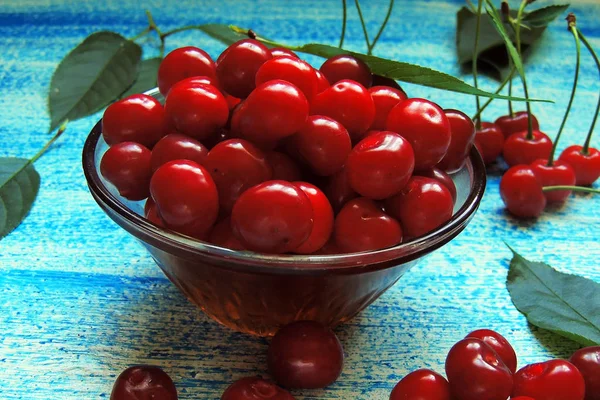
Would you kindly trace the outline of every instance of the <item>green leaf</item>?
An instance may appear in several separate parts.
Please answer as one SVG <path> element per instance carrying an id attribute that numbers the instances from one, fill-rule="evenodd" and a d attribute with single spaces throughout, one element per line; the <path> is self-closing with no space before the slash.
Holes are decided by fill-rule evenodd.
<path id="1" fill-rule="evenodd" d="M 587 346 L 592 345 L 600 345 L 600 284 L 586 278 L 559 272 L 548 265 L 543 263 L 529 261 L 511 249 L 513 253 L 507 280 L 507 287 L 516 308 L 525 315 L 530 323 L 538 327 L 551 331 Z"/>
<path id="2" fill-rule="evenodd" d="M 534 28 L 546 27 L 550 23 L 553 21 L 568 9 L 570 5 L 568 4 L 561 5 L 551 5 L 543 8 L 537 9 L 524 16 L 523 21 L 527 26 Z"/>
<path id="3" fill-rule="evenodd" d="M 39 190 L 40 182 L 40 177 L 29 160 L 20 158 L 9 158 L 0 158 L 0 240 L 4 237 L 18 226 L 27 215 L 30 210 Z"/>
<path id="4" fill-rule="evenodd" d="M 157 86 L 157 79 L 158 71 L 162 58 L 158 57 L 144 60 L 140 62 L 136 79 L 134 83 L 119 97 L 124 98 L 134 94 L 143 93 Z"/>
<path id="5" fill-rule="evenodd" d="M 50 130 L 53 130 L 66 120 L 75 120 L 91 114 L 101 109 L 109 103 L 117 98 L 134 82 L 142 51 L 140 46 L 116 33 L 103 31 L 94 33 L 89 36 L 63 59 L 55 71 L 51 82 L 48 100 L 51 119 Z"/>
<path id="6" fill-rule="evenodd" d="M 210 36 L 218 40 L 227 45 L 229 45 L 243 39 L 248 39 L 247 31 L 243 32 L 234 31 L 229 25 L 219 24 L 206 24 L 198 26 L 198 29 L 204 32 Z M 272 46 L 267 44 L 268 47 L 274 47 Z"/>

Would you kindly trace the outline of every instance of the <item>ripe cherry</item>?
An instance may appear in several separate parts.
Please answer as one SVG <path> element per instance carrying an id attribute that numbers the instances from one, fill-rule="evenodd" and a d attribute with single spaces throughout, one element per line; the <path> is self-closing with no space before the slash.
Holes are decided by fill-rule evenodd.
<path id="1" fill-rule="evenodd" d="M 526 131 L 528 130 L 528 114 L 525 110 L 520 112 L 516 112 L 513 116 L 509 115 L 501 116 L 494 122 L 499 128 L 503 134 L 506 139 L 515 133 Z M 539 124 L 537 119 L 532 113 L 532 130 L 539 130 Z"/>
<path id="2" fill-rule="evenodd" d="M 311 203 L 314 215 L 314 221 L 312 230 L 310 235 L 303 244 L 293 251 L 296 253 L 301 254 L 309 254 L 318 250 L 324 246 L 330 238 L 333 230 L 334 217 L 333 210 L 325 194 L 318 187 L 306 182 L 293 182 L 293 184 L 300 188 L 307 196 Z"/>
<path id="3" fill-rule="evenodd" d="M 342 370 L 344 358 L 343 348 L 338 338 L 330 329 L 315 321 L 298 321 L 286 325 L 277 332 L 269 345 L 267 358 L 269 371 L 276 381 L 284 387 L 308 389 L 323 388 L 333 383 L 339 376 Z"/>
<path id="4" fill-rule="evenodd" d="M 158 212 L 156 205 L 150 196 L 146 202 L 144 208 L 144 214 L 145 218 L 156 225 L 161 227 L 165 227 L 164 223 Z"/>
<path id="5" fill-rule="evenodd" d="M 517 363 L 517 357 L 513 348 L 506 338 L 505 338 L 497 332 L 487 329 L 479 329 L 481 330 L 476 330 L 470 333 L 465 337 L 476 338 L 481 340 L 493 349 L 512 373 L 516 373 Z"/>
<path id="6" fill-rule="evenodd" d="M 411 145 L 414 151 L 415 159 L 415 170 L 428 169 L 440 162 L 445 155 L 449 147 L 451 139 L 451 127 L 450 122 L 441 108 L 429 100 L 417 98 L 411 98 L 398 103 L 390 112 L 386 124 L 386 130 L 396 132 L 403 136 Z"/>
<path id="7" fill-rule="evenodd" d="M 379 75 L 373 74 L 373 77 L 372 86 L 385 86 L 400 90 L 404 95 L 405 98 L 409 98 L 408 97 L 405 92 L 397 82 L 393 79 L 389 78 Z"/>
<path id="8" fill-rule="evenodd" d="M 319 70 L 315 69 L 315 74 L 317 77 L 317 84 L 318 82 L 317 89 L 317 94 L 322 92 L 331 86 L 330 85 L 330 84 L 326 77 Z"/>
<path id="9" fill-rule="evenodd" d="M 397 220 L 383 212 L 379 206 L 372 200 L 362 197 L 348 201 L 343 207 L 336 217 L 334 224 L 334 239 L 337 246 L 342 252 L 349 253 L 381 249 L 397 245 L 401 243 L 403 238 L 402 228 Z"/>
<path id="10" fill-rule="evenodd" d="M 443 171 L 435 167 L 428 170 L 418 172 L 417 175 L 434 179 L 443 184 L 449 191 L 451 195 L 454 204 L 456 203 L 457 195 L 457 191 L 456 186 L 453 180 L 450 175 Z"/>
<path id="11" fill-rule="evenodd" d="M 217 218 L 219 210 L 219 202 L 217 189 L 213 180 L 208 171 L 202 166 L 192 161 L 186 160 L 175 160 L 166 163 L 155 171 L 150 182 L 150 193 L 166 226 L 189 236 L 203 239 L 212 227 Z"/>
<path id="12" fill-rule="evenodd" d="M 324 186 L 324 192 L 327 196 L 333 208 L 336 213 L 349 201 L 359 196 L 352 188 L 350 185 L 346 166 L 345 168 L 344 166 L 340 171 L 329 177 Z"/>
<path id="13" fill-rule="evenodd" d="M 110 400 L 150 400 L 154 399 L 169 400 L 178 400 L 176 388 L 171 378 L 160 367 L 145 365 L 139 365 L 130 367 L 123 371 L 116 380 L 111 393 Z"/>
<path id="14" fill-rule="evenodd" d="M 513 377 L 511 372 L 506 366 L 495 351 L 482 341 L 476 338 L 465 338 L 454 345 L 448 353 L 445 366 L 451 392 L 453 397 L 462 400 L 506 400 L 511 393 L 513 382 Z"/>
<path id="15" fill-rule="evenodd" d="M 244 39 L 229 46 L 219 57 L 216 63 L 216 73 L 223 90 L 229 94 L 238 98 L 245 98 L 256 88 L 255 81 L 256 74 L 261 65 L 272 58 L 270 50 L 260 42 L 252 39 Z"/>
<path id="16" fill-rule="evenodd" d="M 477 130 L 474 141 L 482 157 L 485 164 L 488 165 L 494 162 L 502 153 L 505 139 L 499 127 L 493 123 L 487 122 L 481 122 L 481 129 Z"/>
<path id="17" fill-rule="evenodd" d="M 255 186 L 243 192 L 234 205 L 231 217 L 233 231 L 244 247 L 250 250 L 267 253 L 283 253 L 293 251 L 306 241 L 312 232 L 314 215 L 311 203 L 308 197 L 300 188 L 286 181 L 272 180 Z"/>
<path id="18" fill-rule="evenodd" d="M 168 127 L 164 108 L 156 99 L 150 96 L 142 94 L 135 94 L 109 105 L 105 111 L 102 120 L 102 134 L 104 139 L 108 145 L 113 145 L 118 143 L 127 141 L 139 143 L 150 149 L 168 132 Z"/>
<path id="19" fill-rule="evenodd" d="M 552 150 L 552 142 L 546 134 L 538 130 L 534 130 L 532 139 L 527 138 L 527 131 L 518 132 L 513 134 L 505 140 L 503 148 L 503 156 L 506 162 L 510 166 L 514 166 L 520 164 L 529 164 L 538 159 L 548 159 Z"/>
<path id="20" fill-rule="evenodd" d="M 198 76 L 205 76 L 216 81 L 216 66 L 209 54 L 198 48 L 189 46 L 176 49 L 169 53 L 162 61 L 159 67 L 157 80 L 159 89 L 161 94 L 166 97 L 169 91 L 174 84 L 186 78 Z"/>
<path id="21" fill-rule="evenodd" d="M 576 182 L 576 177 L 574 169 L 566 162 L 559 160 L 555 160 L 552 166 L 548 166 L 548 160 L 544 159 L 539 159 L 530 164 L 530 166 L 540 181 L 543 187 L 560 185 L 573 186 Z M 557 203 L 565 201 L 572 192 L 569 190 L 553 190 L 544 193 L 548 203 L 553 202 Z"/>
<path id="22" fill-rule="evenodd" d="M 412 147 L 407 140 L 393 132 L 383 131 L 362 139 L 352 150 L 348 157 L 346 166 L 350 185 L 356 192 L 365 197 L 378 200 L 384 199 L 398 193 L 408 182 L 412 174 L 415 163 L 415 158 Z"/>
<path id="23" fill-rule="evenodd" d="M 419 369 L 408 374 L 397 383 L 391 393 L 389 400 L 451 400 L 450 390 L 448 382 L 443 376 L 429 369 Z"/>
<path id="24" fill-rule="evenodd" d="M 514 377 L 514 384 L 512 392 L 512 397 L 521 396 L 530 396 L 537 400 L 584 400 L 584 396 L 586 388 L 583 376 L 577 368 L 566 360 L 555 359 L 544 362 L 532 364 L 526 366 L 517 371 Z"/>
<path id="25" fill-rule="evenodd" d="M 600 400 L 600 346 L 592 346 L 576 350 L 568 360 L 579 370 L 583 377 L 585 382 L 585 400 Z"/>
<path id="26" fill-rule="evenodd" d="M 274 384 L 259 377 L 246 377 L 238 380 L 229 386 L 221 396 L 220 400 L 295 400 L 293 396 L 287 391 L 279 387 Z"/>
<path id="27" fill-rule="evenodd" d="M 298 181 L 302 179 L 302 174 L 300 169 L 297 165 L 294 160 L 284 153 L 276 151 L 270 151 L 265 153 L 268 164 L 272 167 L 272 178 L 273 180 Z"/>
<path id="28" fill-rule="evenodd" d="M 587 152 L 584 152 L 583 147 L 578 145 L 573 145 L 566 148 L 560 155 L 559 160 L 566 162 L 574 169 L 576 176 L 576 185 L 583 186 L 588 186 L 593 184 L 600 176 L 600 151 L 594 148 L 588 148 Z"/>
<path id="29" fill-rule="evenodd" d="M 121 142 L 109 148 L 102 157 L 100 164 L 100 171 L 103 177 L 117 188 L 120 195 L 130 200 L 142 200 L 148 197 L 149 193 L 148 186 L 152 175 L 151 164 L 151 152 L 144 146 L 140 144 L 132 142 Z"/>
<path id="30" fill-rule="evenodd" d="M 152 150 L 151 161 L 152 170 L 153 172 L 166 162 L 178 159 L 187 159 L 202 165 L 204 160 L 208 154 L 208 149 L 196 140 L 184 135 L 175 132 L 169 134 L 164 137 L 156 144 Z"/>
<path id="31" fill-rule="evenodd" d="M 306 62 L 296 57 L 279 56 L 265 62 L 258 70 L 256 74 L 256 86 L 271 80 L 278 79 L 289 82 L 302 91 L 309 103 L 317 93 L 318 87 L 318 79 L 314 69 Z"/>
<path id="32" fill-rule="evenodd" d="M 215 225 L 210 233 L 207 241 L 218 246 L 226 248 L 233 250 L 244 250 L 244 248 L 240 241 L 234 236 L 231 226 L 231 222 L 230 217 L 226 217 Z"/>
<path id="33" fill-rule="evenodd" d="M 372 130 L 385 130 L 387 118 L 391 109 L 401 101 L 407 99 L 407 98 L 404 92 L 400 90 L 386 86 L 372 86 L 369 90 L 375 106 L 376 111 L 375 118 L 370 128 Z"/>
<path id="34" fill-rule="evenodd" d="M 294 52 L 293 51 L 286 48 L 276 47 L 278 48 L 271 48 L 270 50 L 272 57 L 280 57 L 280 56 L 296 58 L 299 59 L 299 56 Z"/>
<path id="35" fill-rule="evenodd" d="M 449 173 L 453 173 L 459 171 L 464 165 L 475 139 L 476 130 L 473 121 L 464 113 L 458 110 L 450 109 L 446 109 L 444 112 L 450 123 L 451 131 L 451 139 L 449 147 L 443 159 L 438 163 L 437 167 Z"/>
<path id="36" fill-rule="evenodd" d="M 369 67 L 361 60 L 349 55 L 338 55 L 330 58 L 325 61 L 319 69 L 332 85 L 342 80 L 347 79 L 355 81 L 359 83 L 366 88 L 370 88 L 372 81 L 372 75 Z"/>
<path id="37" fill-rule="evenodd" d="M 536 175 L 531 167 L 527 165 L 517 165 L 506 171 L 500 181 L 500 195 L 509 212 L 517 217 L 524 218 L 534 218 L 540 216 L 544 209 L 547 201 L 542 190 L 542 183 Z"/>

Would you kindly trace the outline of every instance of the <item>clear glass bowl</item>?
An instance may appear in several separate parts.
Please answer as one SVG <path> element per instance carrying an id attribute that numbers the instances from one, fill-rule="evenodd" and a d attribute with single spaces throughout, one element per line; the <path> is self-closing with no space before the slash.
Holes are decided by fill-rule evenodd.
<path id="1" fill-rule="evenodd" d="M 108 148 L 101 134 L 101 120 L 89 134 L 83 149 L 83 168 L 91 194 L 108 216 L 142 243 L 168 278 L 194 303 L 213 319 L 235 330 L 263 336 L 272 335 L 282 325 L 297 320 L 315 320 L 329 326 L 334 326 L 350 319 L 374 301 L 396 282 L 404 273 L 431 252 L 446 244 L 463 230 L 476 212 L 484 192 L 486 179 L 483 161 L 474 146 L 464 168 L 452 176 L 457 188 L 457 200 L 452 220 L 423 237 L 386 249 L 360 253 L 322 256 L 286 255 L 271 255 L 234 251 L 205 243 L 157 226 L 143 218 L 143 202 L 133 202 L 119 196 L 117 190 L 102 177 L 99 171 L 101 157 Z M 158 90 L 147 93 L 158 97 Z"/>

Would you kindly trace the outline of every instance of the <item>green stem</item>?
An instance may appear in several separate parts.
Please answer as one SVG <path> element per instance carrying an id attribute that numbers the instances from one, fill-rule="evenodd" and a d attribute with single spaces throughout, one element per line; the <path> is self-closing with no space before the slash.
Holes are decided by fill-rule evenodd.
<path id="1" fill-rule="evenodd" d="M 367 30 L 365 21 L 362 12 L 360 5 L 359 0 L 355 0 L 355 3 L 358 13 L 362 27 L 367 47 L 368 51 L 370 48 L 370 43 Z M 367 53 L 370 54 L 370 52 Z"/>
<path id="2" fill-rule="evenodd" d="M 149 30 L 153 31 L 152 30 L 156 32 L 159 37 L 160 41 L 160 57 L 163 58 L 164 56 L 165 46 L 165 42 L 164 35 L 155 22 L 152 15 L 149 10 L 145 11 L 148 20 L 149 26 Z"/>
<path id="3" fill-rule="evenodd" d="M 472 2 L 470 1 L 472 0 L 466 0 L 466 2 L 469 7 L 473 13 L 476 13 L 476 9 Z"/>
<path id="4" fill-rule="evenodd" d="M 343 12 L 342 28 L 338 48 L 342 48 L 344 42 L 346 30 L 347 16 L 347 5 L 346 0 L 342 0 Z"/>
<path id="5" fill-rule="evenodd" d="M 513 67 L 512 68 L 511 72 L 508 78 L 509 78 L 509 82 L 508 95 L 509 97 L 512 96 L 512 80 L 515 69 L 513 65 L 512 65 L 512 61 L 509 56 L 509 66 Z M 512 101 L 508 99 L 508 106 L 509 116 L 512 117 L 514 116 L 513 106 L 512 105 Z"/>
<path id="6" fill-rule="evenodd" d="M 141 38 L 142 37 L 146 36 L 147 34 L 151 32 L 151 31 L 150 27 L 146 27 L 145 29 L 136 35 L 128 39 L 131 41 L 134 41 Z"/>
<path id="7" fill-rule="evenodd" d="M 394 0 L 390 0 L 390 1 L 387 13 L 381 26 L 378 32 L 370 46 L 368 50 L 368 54 L 372 54 L 372 50 L 373 50 L 375 46 L 383 32 L 387 24 L 392 12 L 394 4 Z"/>
<path id="8" fill-rule="evenodd" d="M 66 129 L 67 125 L 69 121 L 67 120 L 62 123 L 62 124 L 59 128 L 56 134 L 45 144 L 43 148 L 30 159 L 28 164 L 26 166 L 30 164 L 32 164 L 40 158 L 50 147 L 63 133 Z"/>
<path id="9" fill-rule="evenodd" d="M 522 1 L 517 14 L 517 19 L 514 27 L 517 45 L 517 50 L 520 58 L 522 59 L 521 38 L 520 39 L 521 24 L 524 10 L 526 6 L 529 2 L 528 0 L 522 0 Z M 533 129 L 531 107 L 530 102 L 526 102 L 526 106 L 528 115 L 528 129 L 526 137 L 527 140 L 533 140 Z M 529 99 L 527 84 L 525 77 L 523 74 L 522 80 L 524 93 L 526 99 Z"/>
<path id="10" fill-rule="evenodd" d="M 585 155 L 588 153 L 589 148 L 591 141 L 592 136 L 597 119 L 600 112 L 600 96 L 598 102 L 593 120 L 585 142 L 581 152 Z M 600 61 L 596 53 L 581 31 L 577 28 L 577 32 L 580 39 L 584 44 L 593 57 L 596 64 L 600 74 Z"/>
<path id="11" fill-rule="evenodd" d="M 579 192 L 591 193 L 600 194 L 600 189 L 591 188 L 587 187 L 575 186 L 562 185 L 559 185 L 555 186 L 551 186 L 543 187 L 542 190 L 543 192 L 558 190 L 568 190 L 572 191 Z"/>
<path id="12" fill-rule="evenodd" d="M 513 66 L 513 69 L 511 70 L 511 74 L 504 79 L 504 80 L 494 93 L 495 94 L 499 94 L 504 88 L 507 84 L 511 82 L 512 78 L 512 74 L 513 74 L 515 70 Z M 477 121 L 481 114 L 491 103 L 494 99 L 493 98 L 489 98 L 481 107 L 480 109 L 472 118 L 473 121 Z"/>
<path id="13" fill-rule="evenodd" d="M 474 87 L 478 89 L 478 78 L 477 69 L 478 51 L 480 31 L 481 13 L 482 12 L 483 0 L 478 0 L 477 14 L 476 19 L 476 25 L 474 45 L 472 60 L 472 71 L 474 82 Z M 478 95 L 475 96 L 476 104 L 476 110 L 477 114 L 481 114 L 481 108 L 480 99 Z M 480 119 L 476 119 L 476 128 L 481 130 L 481 123 Z"/>

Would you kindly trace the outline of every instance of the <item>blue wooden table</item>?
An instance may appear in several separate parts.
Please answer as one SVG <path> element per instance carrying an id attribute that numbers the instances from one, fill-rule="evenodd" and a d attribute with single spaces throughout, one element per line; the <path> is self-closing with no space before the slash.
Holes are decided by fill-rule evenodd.
<path id="1" fill-rule="evenodd" d="M 114 379 L 125 367 L 142 362 L 161 366 L 173 377 L 182 399 L 215 399 L 234 379 L 253 374 L 266 374 L 266 340 L 233 332 L 204 317 L 163 275 L 145 250 L 101 211 L 87 191 L 80 160 L 83 143 L 98 115 L 71 123 L 63 137 L 35 164 L 43 179 L 39 195 L 27 220 L 0 243 L 0 399 L 83 399 L 108 398 Z M 347 355 L 344 372 L 334 385 L 323 391 L 293 392 L 300 399 L 386 399 L 393 385 L 409 371 L 425 366 L 443 372 L 444 358 L 451 345 L 473 329 L 485 327 L 500 331 L 514 344 L 521 365 L 554 357 L 567 357 L 578 345 L 530 326 L 513 306 L 504 284 L 510 255 L 504 240 L 530 259 L 546 261 L 558 269 L 600 281 L 598 233 L 600 225 L 600 198 L 573 195 L 564 207 L 545 213 L 535 224 L 518 222 L 505 214 L 498 192 L 499 174 L 492 174 L 482 204 L 475 218 L 460 236 L 407 273 L 396 285 L 359 316 L 337 329 Z M 31 157 L 49 139 L 46 95 L 52 73 L 63 56 L 93 31 L 112 30 L 131 37 L 146 26 L 145 6 L 163 29 L 209 22 L 238 24 L 287 43 L 317 42 L 336 44 L 340 32 L 341 4 L 337 1 L 147 1 L 3 0 L 0 4 L 0 156 Z M 432 67 L 470 80 L 457 68 L 454 41 L 455 13 L 462 4 L 460 0 L 398 0 L 387 29 L 375 49 L 377 54 Z M 543 130 L 554 137 L 568 99 L 574 67 L 574 44 L 561 19 L 550 26 L 527 68 L 533 96 L 554 99 L 556 104 L 533 105 Z M 600 86 L 593 61 L 584 51 L 580 87 L 561 149 L 572 143 L 582 143 L 589 126 Z M 572 10 L 578 14 L 580 26 L 595 47 L 600 50 L 600 5 L 597 0 L 573 1 Z M 405 84 L 410 95 L 431 98 L 443 106 L 474 112 L 473 97 Z M 191 31 L 169 37 L 167 50 L 186 44 L 205 48 L 215 59 L 225 46 L 200 33 Z M 354 7 L 350 7 L 346 45 L 350 49 L 364 50 L 362 32 Z M 387 1 L 363 1 L 363 11 L 373 35 L 385 13 Z M 489 120 L 505 113 L 507 105 L 496 101 L 485 115 Z M 482 85 L 493 91 L 496 84 L 484 78 Z M 600 147 L 600 136 L 592 142 Z M 318 58 L 308 58 L 318 66 Z"/>

